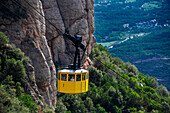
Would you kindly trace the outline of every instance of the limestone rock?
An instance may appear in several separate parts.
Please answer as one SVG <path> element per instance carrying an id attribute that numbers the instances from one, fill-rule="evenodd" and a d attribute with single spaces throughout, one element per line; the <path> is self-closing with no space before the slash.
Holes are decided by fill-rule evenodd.
<path id="1" fill-rule="evenodd" d="M 12 43 L 13 43 L 23 51 L 25 55 L 29 57 L 31 61 L 26 68 L 27 74 L 26 78 L 27 84 L 26 89 L 27 93 L 31 94 L 35 101 L 37 101 L 40 105 L 44 106 L 43 98 L 50 107 L 54 109 L 56 100 L 56 71 L 54 63 L 58 63 L 62 66 L 66 66 L 73 62 L 74 55 L 75 51 L 75 47 L 73 46 L 71 41 L 63 38 L 63 34 L 66 28 L 69 30 L 71 35 L 74 36 L 75 34 L 79 35 L 83 37 L 82 43 L 87 46 L 87 50 L 85 54 L 84 62 L 84 68 L 87 68 L 92 63 L 88 57 L 90 53 L 92 48 L 95 44 L 95 37 L 93 36 L 94 28 L 94 13 L 93 8 L 94 0 L 5 0 L 0 3 L 4 5 L 0 6 L 2 10 L 0 10 L 0 31 L 4 32 L 8 37 Z"/>
<path id="2" fill-rule="evenodd" d="M 7 0 L 2 2 L 7 7 L 2 7 L 10 9 L 5 11 L 0 11 L 1 16 L 0 20 L 6 28 L 2 27 L 4 29 L 0 29 L 0 31 L 5 31 L 5 33 L 8 37 L 12 43 L 13 43 L 22 50 L 25 54 L 27 56 L 31 59 L 32 63 L 26 68 L 27 74 L 26 78 L 27 82 L 27 93 L 31 94 L 33 96 L 34 100 L 38 101 L 40 105 L 44 106 L 43 99 L 41 98 L 44 98 L 46 103 L 52 108 L 54 109 L 55 108 L 56 96 L 56 72 L 53 61 L 52 60 L 51 52 L 47 43 L 45 34 L 46 30 L 45 18 L 40 15 L 44 15 L 43 9 L 42 8 L 42 4 L 40 0 L 19 0 L 15 2 L 10 0 Z M 24 15 L 22 15 L 22 12 L 24 12 Z M 16 14 L 16 11 L 20 11 L 18 12 Z M 30 81 L 31 79 L 32 77 L 32 81 Z M 38 95 L 40 96 L 35 96 Z"/>
<path id="3" fill-rule="evenodd" d="M 73 62 L 74 55 L 75 51 L 75 47 L 71 44 L 73 43 L 67 39 L 63 39 L 62 33 L 64 33 L 65 29 L 69 30 L 71 35 L 73 36 L 76 34 L 82 36 L 83 40 L 82 43 L 86 46 L 87 44 L 87 50 L 85 56 L 85 57 L 89 55 L 93 46 L 94 46 L 96 41 L 93 35 L 94 29 L 94 17 L 93 4 L 94 4 L 93 0 L 70 0 L 72 1 L 64 0 L 43 0 L 43 8 L 45 13 L 45 17 L 49 19 L 45 21 L 48 25 L 48 20 L 53 20 L 55 21 L 50 21 L 58 28 L 52 27 L 52 29 L 48 28 L 46 29 L 46 33 L 48 37 L 47 39 L 52 52 L 53 60 L 53 61 L 58 63 L 59 64 L 63 67 L 68 65 Z"/>

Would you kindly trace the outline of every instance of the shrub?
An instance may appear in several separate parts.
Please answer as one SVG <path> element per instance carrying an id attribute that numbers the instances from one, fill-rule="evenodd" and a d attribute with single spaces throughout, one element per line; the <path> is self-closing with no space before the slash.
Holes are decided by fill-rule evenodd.
<path id="1" fill-rule="evenodd" d="M 22 87 L 25 83 L 25 69 L 23 63 L 19 60 L 15 60 L 13 57 L 12 59 L 8 59 L 6 60 L 6 64 L 3 71 L 4 75 L 4 76 L 9 75 L 13 75 L 13 80 L 16 82 L 20 82 L 22 85 Z"/>
<path id="2" fill-rule="evenodd" d="M 106 111 L 102 106 L 101 108 L 100 104 L 97 104 L 96 107 L 96 113 L 106 113 Z"/>
<path id="3" fill-rule="evenodd" d="M 27 94 L 23 94 L 23 95 L 17 98 L 21 101 L 22 101 L 25 106 L 30 109 L 30 111 L 34 112 L 38 112 L 38 107 L 39 107 L 36 102 L 34 102 L 32 97 L 31 96 Z"/>
<path id="4" fill-rule="evenodd" d="M 101 71 L 100 70 L 96 70 L 98 69 L 94 67 L 90 67 L 89 69 L 90 81 L 96 84 L 96 85 L 100 85 L 101 84 L 102 78 L 103 76 Z"/>
<path id="5" fill-rule="evenodd" d="M 61 100 L 57 101 L 55 108 L 55 112 L 58 113 L 65 113 L 67 110 L 66 106 L 63 104 Z"/>
<path id="6" fill-rule="evenodd" d="M 157 77 L 152 77 L 151 80 L 151 82 L 149 86 L 155 89 L 158 87 L 158 82 L 156 78 Z"/>
<path id="7" fill-rule="evenodd" d="M 112 58 L 112 63 L 117 65 L 120 66 L 124 64 L 124 63 L 120 58 L 116 57 L 114 58 Z"/>
<path id="8" fill-rule="evenodd" d="M 95 67 L 100 70 L 103 71 L 105 70 L 105 64 L 104 66 L 105 62 L 104 59 L 100 56 L 97 57 L 96 56 L 93 62 L 94 63 L 94 67 Z"/>
<path id="9" fill-rule="evenodd" d="M 5 36 L 3 32 L 0 32 L 0 48 L 4 47 L 4 45 L 5 47 L 7 43 L 8 45 L 9 41 L 9 39 L 8 41 L 7 36 Z"/>
<path id="10" fill-rule="evenodd" d="M 0 112 L 3 113 L 8 113 L 6 112 L 15 113 L 20 113 L 18 112 L 22 113 L 26 113 L 30 112 L 28 108 L 26 108 L 22 102 L 18 100 L 18 99 L 15 94 L 16 92 L 16 90 L 10 87 L 8 87 L 4 85 L 0 85 Z"/>
<path id="11" fill-rule="evenodd" d="M 161 85 L 161 86 L 157 88 L 157 92 L 162 96 L 164 97 L 168 97 L 169 96 L 169 92 L 165 86 Z"/>

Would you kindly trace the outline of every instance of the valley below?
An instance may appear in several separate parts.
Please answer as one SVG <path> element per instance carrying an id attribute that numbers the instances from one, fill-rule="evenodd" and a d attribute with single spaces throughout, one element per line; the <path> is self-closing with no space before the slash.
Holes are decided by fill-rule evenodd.
<path id="1" fill-rule="evenodd" d="M 141 73 L 148 74 L 151 76 L 156 77 L 160 84 L 165 85 L 170 92 L 170 33 L 170 16 L 168 12 L 170 11 L 169 4 L 168 0 L 163 1 L 159 0 L 158 1 L 150 0 L 149 1 L 141 0 L 95 0 L 94 10 L 95 12 L 95 30 L 94 34 L 96 38 L 98 44 L 102 44 L 103 46 L 107 47 L 109 51 L 113 57 L 120 57 L 123 61 L 132 63 L 136 66 Z"/>

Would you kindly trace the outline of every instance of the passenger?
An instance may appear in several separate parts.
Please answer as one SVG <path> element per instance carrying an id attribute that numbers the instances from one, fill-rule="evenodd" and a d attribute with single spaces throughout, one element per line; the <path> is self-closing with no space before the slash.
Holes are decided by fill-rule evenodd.
<path id="1" fill-rule="evenodd" d="M 64 75 L 64 81 L 66 81 L 66 77 Z"/>
<path id="2" fill-rule="evenodd" d="M 62 80 L 66 81 L 66 77 L 64 76 L 63 75 Z"/>
<path id="3" fill-rule="evenodd" d="M 70 81 L 74 81 L 74 78 L 73 75 Z"/>

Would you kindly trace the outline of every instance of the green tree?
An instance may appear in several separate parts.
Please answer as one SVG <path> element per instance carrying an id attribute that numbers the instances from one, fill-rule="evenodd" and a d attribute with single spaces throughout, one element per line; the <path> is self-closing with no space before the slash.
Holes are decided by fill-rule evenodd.
<path id="1" fill-rule="evenodd" d="M 157 91 L 160 95 L 164 97 L 168 97 L 169 95 L 169 93 L 166 87 L 162 85 L 160 85 L 157 89 Z"/>
<path id="2" fill-rule="evenodd" d="M 8 41 L 6 34 L 5 36 L 3 32 L 0 32 L 0 49 L 1 49 L 5 46 L 7 46 L 5 45 L 9 43 L 9 39 Z"/>
<path id="3" fill-rule="evenodd" d="M 155 77 L 151 78 L 150 88 L 151 87 L 155 89 L 158 87 L 158 82 L 156 78 L 157 77 Z"/>
<path id="4" fill-rule="evenodd" d="M 89 70 L 89 75 L 92 75 L 90 77 L 90 81 L 96 84 L 96 85 L 100 85 L 102 80 L 102 78 L 103 76 L 101 71 L 100 70 L 96 70 L 98 69 L 94 67 L 90 67 Z"/>
<path id="5" fill-rule="evenodd" d="M 66 106 L 64 105 L 61 99 L 58 101 L 57 102 L 55 108 L 55 112 L 58 113 L 65 113 L 67 110 Z"/>
<path id="6" fill-rule="evenodd" d="M 84 102 L 85 105 L 89 112 L 90 110 L 91 112 L 94 111 L 95 111 L 95 110 L 92 99 L 89 97 L 88 96 Z"/>
<path id="7" fill-rule="evenodd" d="M 0 85 L 0 112 L 3 113 L 11 112 L 12 113 L 24 113 L 28 112 L 26 113 L 30 112 L 29 108 L 25 107 L 25 106 L 21 101 L 20 102 L 16 96 L 16 90 L 14 88 L 8 87 L 4 85 Z"/>
<path id="8" fill-rule="evenodd" d="M 104 108 L 99 105 L 101 104 L 97 104 L 96 107 L 96 113 L 107 113 L 105 109 Z"/>

